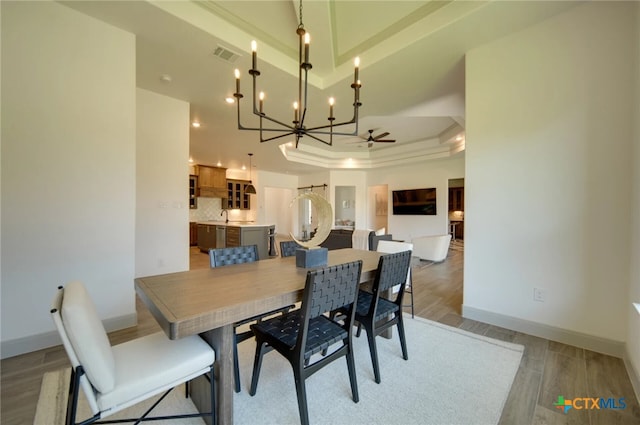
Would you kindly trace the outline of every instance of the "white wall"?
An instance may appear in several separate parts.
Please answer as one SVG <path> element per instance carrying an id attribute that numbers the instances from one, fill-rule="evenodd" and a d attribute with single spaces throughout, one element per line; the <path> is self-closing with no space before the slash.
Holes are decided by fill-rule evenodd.
<path id="1" fill-rule="evenodd" d="M 255 183 L 257 194 L 257 222 L 265 224 L 276 224 L 276 232 L 280 235 L 287 235 L 291 232 L 295 232 L 298 215 L 298 209 L 295 205 L 290 207 L 291 200 L 297 195 L 298 177 L 293 175 L 262 171 L 254 173 L 257 177 Z"/>
<path id="2" fill-rule="evenodd" d="M 408 241 L 415 237 L 429 235 L 448 234 L 448 179 L 464 177 L 464 158 L 460 158 L 430 161 L 424 164 L 413 164 L 401 167 L 370 170 L 366 180 L 369 186 L 384 184 L 388 184 L 388 224 L 387 233 L 392 234 L 395 239 Z M 437 216 L 409 216 L 405 215 L 399 216 L 392 214 L 391 192 L 394 190 L 436 187 Z"/>
<path id="3" fill-rule="evenodd" d="M 640 4 L 636 3 L 636 27 L 635 90 L 634 120 L 635 124 L 633 142 L 633 170 L 631 208 L 632 221 L 631 226 L 631 264 L 629 298 L 631 302 L 640 303 L 640 262 L 636 260 L 640 258 L 640 119 L 636 119 L 640 116 L 640 41 Z M 636 394 L 640 394 L 640 312 L 628 305 L 625 306 L 628 313 L 627 348 L 627 356 L 636 379 L 634 383 Z"/>
<path id="4" fill-rule="evenodd" d="M 135 271 L 136 277 L 183 271 L 189 269 L 189 208 L 188 204 L 189 146 L 189 103 L 137 88 L 136 194 Z"/>
<path id="5" fill-rule="evenodd" d="M 535 26 L 469 52 L 466 59 L 467 79 L 465 210 L 465 274 L 464 313 L 483 311 L 545 325 L 622 344 L 627 335 L 630 253 L 631 148 L 634 98 L 633 56 L 637 54 L 637 35 L 634 31 L 635 9 L 634 3 L 592 2 L 577 7 Z M 533 288 L 543 288 L 546 302 L 533 302 Z"/>
<path id="6" fill-rule="evenodd" d="M 49 313 L 50 303 L 57 286 L 74 279 L 84 280 L 91 295 L 100 301 L 98 308 L 100 316 L 117 326 L 135 324 L 134 288 L 135 164 L 135 36 L 52 2 L 1 2 L 2 14 L 2 155 L 2 271 L 1 280 L 2 356 L 6 357 L 42 347 L 41 343 L 55 344 L 58 340 Z"/>

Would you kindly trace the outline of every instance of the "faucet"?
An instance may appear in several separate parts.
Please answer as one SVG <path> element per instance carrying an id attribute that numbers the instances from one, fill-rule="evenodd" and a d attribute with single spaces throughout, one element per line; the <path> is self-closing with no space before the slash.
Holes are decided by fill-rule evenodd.
<path id="1" fill-rule="evenodd" d="M 224 209 L 221 212 L 220 216 L 223 216 L 221 215 L 225 214 L 225 219 L 226 217 L 225 223 L 228 223 L 229 222 L 228 215 L 228 210 Z"/>

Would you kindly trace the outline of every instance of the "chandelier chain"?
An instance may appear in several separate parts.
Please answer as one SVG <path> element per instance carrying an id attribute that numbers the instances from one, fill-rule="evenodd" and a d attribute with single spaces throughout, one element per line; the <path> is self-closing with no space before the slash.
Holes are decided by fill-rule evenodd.
<path id="1" fill-rule="evenodd" d="M 298 28 L 300 28 L 304 29 L 304 26 L 302 18 L 302 0 L 300 0 L 299 3 L 299 23 Z"/>

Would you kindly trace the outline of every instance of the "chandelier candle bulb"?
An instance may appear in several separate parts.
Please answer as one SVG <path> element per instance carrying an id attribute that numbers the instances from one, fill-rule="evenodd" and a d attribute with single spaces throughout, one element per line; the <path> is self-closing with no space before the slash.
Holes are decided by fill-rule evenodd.
<path id="1" fill-rule="evenodd" d="M 354 84 L 358 85 L 359 83 L 358 77 L 359 73 L 360 59 L 359 57 L 356 57 L 354 61 L 355 66 L 354 79 Z"/>
<path id="2" fill-rule="evenodd" d="M 263 113 L 263 106 L 264 96 L 265 98 L 264 92 L 260 92 L 259 97 L 259 112 L 262 113 Z"/>
<path id="3" fill-rule="evenodd" d="M 257 59 L 257 44 L 255 40 L 252 40 L 251 42 L 252 58 L 252 69 L 254 70 L 256 69 Z"/>
<path id="4" fill-rule="evenodd" d="M 234 74 L 235 74 L 236 84 L 236 93 L 239 94 L 240 92 L 240 71 L 237 69 L 235 69 Z"/>
<path id="5" fill-rule="evenodd" d="M 309 33 L 305 33 L 304 44 L 305 42 L 304 53 L 304 63 L 308 63 L 309 61 L 309 51 L 310 37 Z"/>
<path id="6" fill-rule="evenodd" d="M 330 97 L 329 100 L 329 106 L 330 104 L 329 113 L 329 117 L 330 121 L 333 117 L 334 119 L 333 112 L 334 102 L 335 102 L 333 97 Z"/>
<path id="7" fill-rule="evenodd" d="M 297 123 L 298 121 L 298 116 L 299 106 L 297 101 L 293 103 L 294 111 L 294 123 Z"/>

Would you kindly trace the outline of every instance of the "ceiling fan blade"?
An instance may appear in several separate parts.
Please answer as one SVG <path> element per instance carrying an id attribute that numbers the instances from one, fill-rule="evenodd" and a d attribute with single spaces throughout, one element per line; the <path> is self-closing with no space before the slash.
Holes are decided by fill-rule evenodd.
<path id="1" fill-rule="evenodd" d="M 381 134 L 372 138 L 376 141 L 377 141 L 382 138 L 387 136 L 391 133 L 387 132 L 385 132 Z"/>
<path id="2" fill-rule="evenodd" d="M 373 140 L 377 143 L 395 143 L 396 141 L 397 140 L 386 139 L 382 139 L 380 140 Z"/>

